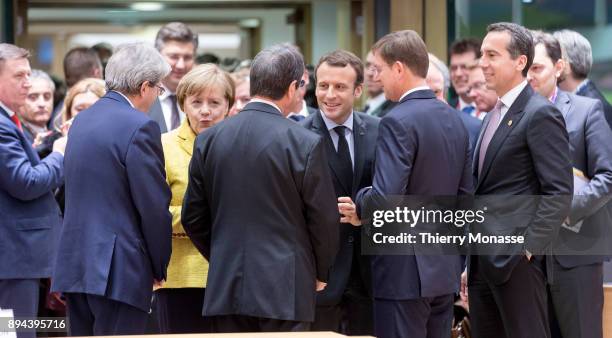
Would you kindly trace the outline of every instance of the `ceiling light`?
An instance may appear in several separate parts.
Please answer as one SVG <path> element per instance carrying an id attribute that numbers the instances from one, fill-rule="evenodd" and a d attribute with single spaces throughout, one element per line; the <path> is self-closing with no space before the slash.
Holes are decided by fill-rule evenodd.
<path id="1" fill-rule="evenodd" d="M 158 11 L 162 10 L 165 6 L 161 3 L 155 2 L 136 2 L 131 5 L 131 9 L 139 11 Z"/>

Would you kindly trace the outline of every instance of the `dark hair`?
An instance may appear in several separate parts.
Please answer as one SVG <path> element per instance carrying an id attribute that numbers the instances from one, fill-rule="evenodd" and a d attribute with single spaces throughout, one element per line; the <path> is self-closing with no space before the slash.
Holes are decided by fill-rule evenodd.
<path id="1" fill-rule="evenodd" d="M 389 65 L 397 61 L 401 62 L 409 68 L 411 72 L 420 77 L 426 78 L 429 65 L 428 52 L 425 44 L 419 35 L 414 30 L 403 30 L 390 33 L 386 35 L 377 41 L 372 48 L 373 54 L 379 54 L 384 61 Z"/>
<path id="2" fill-rule="evenodd" d="M 251 66 L 250 73 L 250 97 L 259 96 L 274 100 L 279 100 L 286 94 L 290 84 L 294 81 L 299 83 L 304 73 L 304 64 L 303 57 L 295 47 L 287 43 L 271 46 L 259 52 L 255 57 Z"/>
<path id="3" fill-rule="evenodd" d="M 71 87 L 79 81 L 85 78 L 92 77 L 95 70 L 98 69 L 102 72 L 102 65 L 99 57 L 96 51 L 90 48 L 82 47 L 77 47 L 70 50 L 64 57 L 63 64 L 65 79 L 67 86 Z"/>
<path id="4" fill-rule="evenodd" d="M 551 34 L 539 31 L 532 32 L 534 44 L 534 49 L 536 45 L 541 44 L 545 47 L 547 53 L 553 64 L 562 58 L 562 52 L 560 44 L 558 40 Z"/>
<path id="5" fill-rule="evenodd" d="M 336 50 L 326 54 L 319 59 L 318 63 L 315 68 L 315 79 L 318 68 L 324 63 L 328 63 L 327 64 L 333 67 L 345 67 L 349 64 L 356 74 L 355 87 L 362 84 L 364 79 L 364 67 L 362 61 L 354 54 L 348 51 L 344 50 Z"/>
<path id="6" fill-rule="evenodd" d="M 534 56 L 534 45 L 532 36 L 530 31 L 524 27 L 514 23 L 501 22 L 490 24 L 487 28 L 487 33 L 492 32 L 507 32 L 510 36 L 510 41 L 507 47 L 507 49 L 512 59 L 515 59 L 522 55 L 526 55 L 527 61 L 526 65 L 521 74 L 526 77 L 528 71 L 532 64 Z"/>
<path id="7" fill-rule="evenodd" d="M 155 47 L 159 52 L 163 48 L 165 43 L 169 41 L 176 41 L 184 43 L 192 43 L 194 48 L 194 53 L 198 47 L 198 35 L 193 32 L 187 25 L 181 22 L 171 22 L 161 27 L 156 36 L 155 43 Z"/>
<path id="8" fill-rule="evenodd" d="M 466 39 L 455 40 L 450 47 L 450 56 L 460 54 L 471 52 L 475 53 L 475 58 L 478 59 L 481 57 L 481 50 L 480 52 L 481 44 L 481 40 L 474 38 L 464 38 Z"/>

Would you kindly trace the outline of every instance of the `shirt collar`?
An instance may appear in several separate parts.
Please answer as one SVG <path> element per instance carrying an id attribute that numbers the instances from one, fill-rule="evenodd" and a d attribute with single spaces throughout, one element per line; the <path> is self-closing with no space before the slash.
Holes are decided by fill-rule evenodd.
<path id="1" fill-rule="evenodd" d="M 409 90 L 406 92 L 401 96 L 399 101 L 402 101 L 405 97 L 414 92 L 421 90 L 429 90 L 431 89 L 427 86 L 419 86 L 414 88 L 413 88 Z"/>
<path id="2" fill-rule="evenodd" d="M 578 85 L 573 93 L 575 94 L 576 93 L 585 87 L 588 83 L 589 79 L 587 78 L 585 79 Z"/>
<path id="3" fill-rule="evenodd" d="M 523 80 L 520 84 L 516 86 L 509 91 L 500 98 L 501 101 L 505 107 L 510 108 L 514 102 L 518 97 L 523 90 L 527 85 L 527 80 Z"/>
<path id="4" fill-rule="evenodd" d="M 470 107 L 474 107 L 476 106 L 472 103 L 469 104 L 464 101 L 461 97 L 458 97 L 458 110 L 462 110 L 464 108 L 470 106 Z"/>
<path id="5" fill-rule="evenodd" d="M 9 117 L 13 117 L 11 116 L 15 115 L 15 112 L 14 112 L 5 105 L 0 100 L 0 107 L 3 109 L 8 113 Z"/>
<path id="6" fill-rule="evenodd" d="M 280 108 L 274 103 L 268 100 L 263 99 L 259 98 L 252 98 L 250 102 L 250 103 L 257 102 L 266 104 L 270 105 L 279 111 L 279 112 L 282 116 L 283 114 Z"/>
<path id="7" fill-rule="evenodd" d="M 128 97 L 122 93 L 118 91 L 114 90 L 112 91 L 116 93 L 117 93 L 127 100 L 128 104 L 129 103 L 132 108 L 136 108 L 135 107 Z"/>
<path id="8" fill-rule="evenodd" d="M 549 99 L 553 104 L 555 103 L 558 96 L 558 87 L 555 87 L 553 93 Z"/>
<path id="9" fill-rule="evenodd" d="M 382 92 L 382 93 L 374 97 L 367 100 L 366 99 L 366 103 L 371 107 L 374 107 L 379 105 L 383 103 L 386 99 L 384 92 Z"/>
<path id="10" fill-rule="evenodd" d="M 329 132 L 330 131 L 340 125 L 325 116 L 325 114 L 321 111 L 320 113 L 323 120 Z M 352 133 L 353 127 L 353 117 L 354 113 L 352 111 L 351 113 L 344 123 L 342 125 L 349 129 Z"/>

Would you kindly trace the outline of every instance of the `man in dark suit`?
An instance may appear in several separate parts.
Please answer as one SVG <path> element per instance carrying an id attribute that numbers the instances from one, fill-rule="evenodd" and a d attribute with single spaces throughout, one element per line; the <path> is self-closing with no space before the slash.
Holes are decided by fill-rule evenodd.
<path id="1" fill-rule="evenodd" d="M 159 82 L 170 72 L 170 67 L 154 48 L 141 44 L 129 44 L 120 47 L 109 60 L 106 69 L 107 94 L 76 117 L 70 129 L 65 162 L 66 177 L 65 184 L 66 207 L 57 260 L 52 282 L 52 290 L 65 293 L 70 321 L 69 333 L 74 336 L 144 334 L 151 305 L 152 289 L 164 282 L 171 251 L 171 216 L 169 212 L 170 192 L 166 183 L 161 138 L 158 126 L 145 114 L 161 91 Z"/>
<path id="2" fill-rule="evenodd" d="M 564 116 L 570 139 L 572 162 L 575 172 L 585 182 L 583 187 L 574 187 L 575 194 L 568 222 L 562 227 L 554 251 L 553 270 L 554 282 L 549 286 L 551 327 L 552 337 L 602 337 L 603 287 L 603 263 L 606 258 L 602 253 L 610 253 L 610 213 L 609 202 L 612 198 L 612 132 L 605 121 L 601 104 L 598 100 L 575 95 L 559 90 L 556 85 L 565 65 L 562 59 L 561 48 L 558 41 L 550 34 L 534 32 L 535 54 L 533 64 L 528 73 L 529 82 L 535 91 L 554 102 Z M 594 255 L 583 252 L 578 255 L 568 255 L 570 248 L 589 248 Z M 603 242 L 603 247 L 596 242 Z"/>
<path id="3" fill-rule="evenodd" d="M 320 111 L 308 117 L 301 125 L 320 135 L 324 140 L 329 166 L 337 197 L 346 196 L 354 197 L 358 190 L 372 184 L 372 169 L 379 119 L 353 110 L 354 101 L 361 96 L 364 70 L 361 60 L 352 53 L 342 50 L 338 50 L 325 55 L 320 59 L 316 68 L 316 95 Z M 352 335 L 373 335 L 370 262 L 369 256 L 361 255 L 361 241 L 360 228 L 353 226 L 349 223 L 340 223 L 340 248 L 330 274 L 328 286 L 317 295 L 317 308 L 312 330 L 317 331 L 334 331 Z"/>
<path id="4" fill-rule="evenodd" d="M 195 245 L 210 264 L 207 283 L 207 295 L 204 299 L 203 315 L 212 317 L 214 330 L 218 332 L 289 331 L 307 331 L 315 316 L 315 291 L 323 289 L 338 247 L 338 213 L 325 152 L 326 145 L 321 137 L 285 117 L 300 98 L 297 93 L 304 70 L 303 58 L 293 46 L 284 44 L 273 46 L 258 53 L 251 66 L 250 79 L 252 100 L 239 114 L 205 131 L 196 139 L 182 211 L 182 222 L 187 233 Z"/>
<path id="5" fill-rule="evenodd" d="M 469 300 L 472 333 L 475 338 L 502 337 L 549 337 L 546 296 L 545 255 L 550 253 L 553 240 L 570 207 L 572 191 L 572 179 L 568 137 L 562 114 L 547 100 L 534 92 L 525 79 L 533 60 L 533 43 L 530 31 L 514 23 L 496 23 L 488 26 L 488 32 L 483 42 L 480 62 L 488 88 L 495 90 L 500 99 L 485 118 L 474 155 L 474 174 L 477 179 L 475 191 L 477 195 L 530 195 L 518 198 L 505 197 L 489 198 L 490 206 L 496 217 L 487 217 L 481 227 L 475 227 L 471 231 L 507 235 L 524 236 L 524 245 L 499 244 L 485 254 L 470 256 L 468 268 Z M 528 196 L 538 196 L 536 201 Z"/>
<path id="6" fill-rule="evenodd" d="M 381 117 L 385 116 L 397 103 L 386 98 L 380 80 L 376 79 L 374 70 L 372 66 L 373 56 L 371 50 L 367 55 L 364 69 L 365 77 L 366 92 L 368 97 L 364 107 L 364 113 L 372 116 Z"/>
<path id="7" fill-rule="evenodd" d="M 409 195 L 433 196 L 467 194 L 471 193 L 472 183 L 469 136 L 456 111 L 438 99 L 426 84 L 426 78 L 429 62 L 426 46 L 416 32 L 407 30 L 388 34 L 377 42 L 372 48 L 377 76 L 382 82 L 386 97 L 400 103 L 381 120 L 377 142 L 373 186 L 359 191 L 356 199 L 360 212 L 370 209 L 369 205 L 380 196 Z M 454 295 L 459 289 L 461 269 L 461 258 L 457 255 L 420 255 L 415 247 L 411 255 L 381 255 L 372 257 L 375 336 L 383 338 L 394 337 L 447 338 L 452 325 Z M 349 199 L 342 197 L 339 206 L 344 221 L 359 224 L 355 207 Z M 367 215 L 360 215 L 366 219 L 371 217 Z"/>
<path id="8" fill-rule="evenodd" d="M 184 75 L 188 73 L 193 67 L 195 63 L 195 56 L 198 46 L 198 35 L 193 32 L 186 24 L 179 22 L 172 22 L 165 25 L 158 31 L 155 42 L 155 47 L 161 54 L 171 67 L 171 71 L 166 78 L 162 79 L 162 85 L 164 92 L 154 102 L 149 112 L 150 118 L 157 122 L 162 133 L 172 130 L 178 127 L 185 116 L 177 104 L 176 91 L 178 84 Z"/>
<path id="9" fill-rule="evenodd" d="M 0 222 L 0 309 L 13 309 L 13 316 L 31 320 L 37 316 L 39 287 L 40 279 L 51 277 L 52 264 L 56 249 L 56 235 L 59 230 L 60 220 L 60 212 L 53 196 L 53 191 L 63 183 L 63 155 L 66 141 L 64 137 L 56 141 L 51 154 L 41 161 L 24 134 L 16 113 L 24 105 L 30 86 L 29 76 L 31 71 L 28 59 L 29 55 L 28 51 L 13 45 L 2 43 L 0 47 L 0 214 L 4 216 Z M 17 338 L 36 337 L 36 332 L 17 332 Z"/>
<path id="10" fill-rule="evenodd" d="M 588 77 L 591 70 L 593 58 L 591 45 L 587 39 L 579 33 L 575 31 L 565 29 L 554 33 L 554 37 L 558 40 L 561 46 L 564 59 L 566 63 L 563 73 L 559 80 L 559 87 L 563 90 L 577 95 L 584 96 L 600 100 L 603 106 L 605 119 L 612 129 L 612 106 L 595 85 Z"/>
<path id="11" fill-rule="evenodd" d="M 447 89 L 450 85 L 446 83 L 448 76 L 448 70 L 444 64 L 431 53 L 429 55 L 429 66 L 426 79 L 427 84 L 434 93 L 438 99 L 446 103 Z M 468 114 L 457 111 L 457 113 L 468 132 L 470 143 L 470 148 L 472 153 L 480 131 L 481 121 L 477 118 Z"/>
<path id="12" fill-rule="evenodd" d="M 452 106 L 463 113 L 480 119 L 481 113 L 475 105 L 472 99 L 469 95 L 469 69 L 480 56 L 480 40 L 473 38 L 465 38 L 453 42 L 449 49 L 450 78 L 456 97 L 452 97 L 449 102 Z"/>

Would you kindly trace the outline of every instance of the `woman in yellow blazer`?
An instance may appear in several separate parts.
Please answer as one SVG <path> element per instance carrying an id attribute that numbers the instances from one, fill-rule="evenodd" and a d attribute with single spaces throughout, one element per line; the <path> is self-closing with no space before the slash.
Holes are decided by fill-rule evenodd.
<path id="1" fill-rule="evenodd" d="M 214 64 L 205 64 L 194 68 L 182 78 L 178 85 L 176 94 L 178 104 L 186 117 L 178 128 L 162 135 L 162 140 L 167 180 L 172 193 L 170 211 L 173 217 L 172 232 L 172 254 L 168 268 L 167 279 L 162 288 L 156 291 L 158 317 L 160 329 L 162 334 L 179 333 L 200 333 L 211 332 L 210 320 L 202 316 L 202 308 L 208 269 L 208 263 L 194 246 L 185 232 L 181 223 L 181 212 L 183 199 L 188 183 L 188 169 L 196 136 L 203 131 L 221 121 L 226 117 L 234 102 L 235 88 L 232 77 Z"/>

